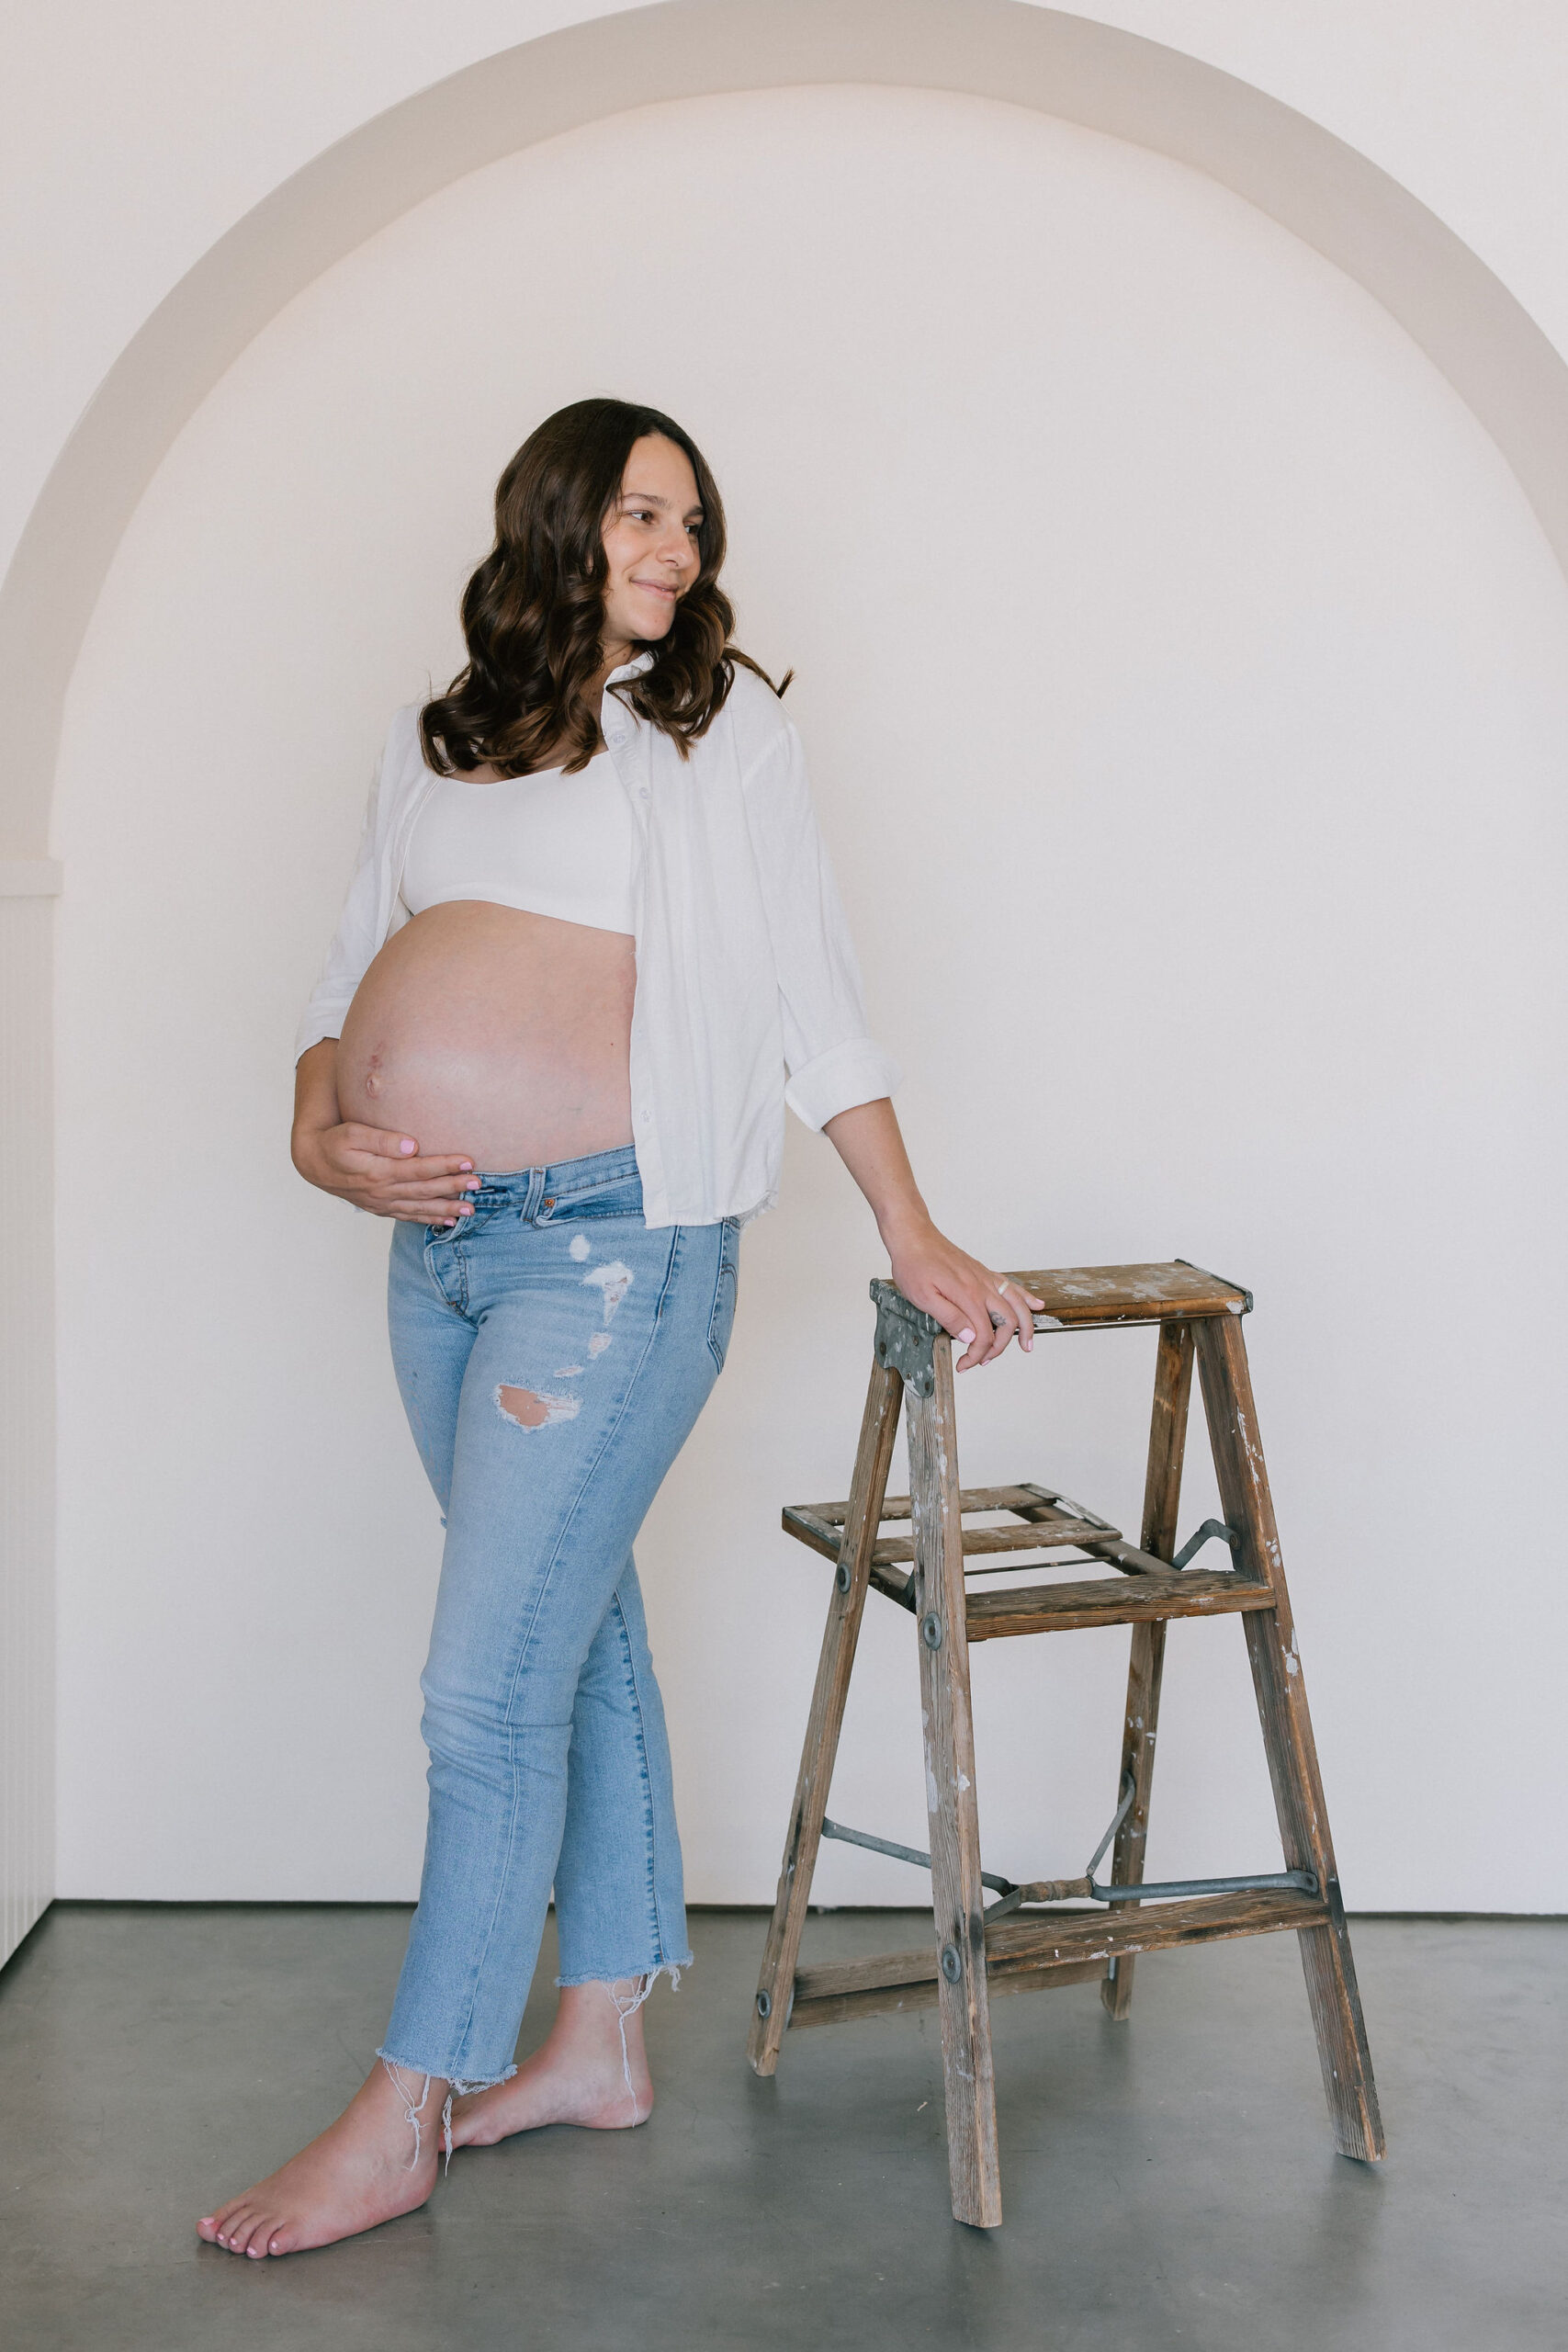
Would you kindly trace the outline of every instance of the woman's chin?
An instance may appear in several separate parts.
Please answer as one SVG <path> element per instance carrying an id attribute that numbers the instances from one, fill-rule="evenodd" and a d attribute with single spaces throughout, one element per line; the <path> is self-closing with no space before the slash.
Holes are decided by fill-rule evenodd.
<path id="1" fill-rule="evenodd" d="M 674 603 L 653 599 L 649 607 L 638 614 L 638 626 L 627 633 L 645 642 L 660 639 L 668 633 L 672 623 L 676 607 Z"/>

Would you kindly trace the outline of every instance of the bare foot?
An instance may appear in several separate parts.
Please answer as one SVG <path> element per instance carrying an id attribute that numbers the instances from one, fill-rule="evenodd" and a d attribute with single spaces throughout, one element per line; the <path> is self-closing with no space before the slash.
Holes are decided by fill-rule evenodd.
<path id="1" fill-rule="evenodd" d="M 490 2145 L 517 2132 L 557 2122 L 593 2129 L 628 2129 L 646 2120 L 653 2107 L 653 2089 L 645 2050 L 641 2010 L 627 2006 L 641 1992 L 642 1979 L 609 1985 L 598 1984 L 562 1988 L 556 2021 L 545 2043 L 507 2081 L 453 2101 L 452 2126 L 453 2145 Z"/>
<path id="2" fill-rule="evenodd" d="M 253 2258 L 321 2247 L 423 2206 L 431 2193 L 437 2169 L 441 2111 L 447 2086 L 433 2076 L 421 2104 L 425 2077 L 403 2074 L 398 2089 L 380 2061 L 340 2118 L 279 2170 L 197 2221 L 198 2234 L 208 2242 Z M 411 2105 L 420 2109 L 419 2154 L 411 2166 L 416 2139 L 407 2115 Z"/>

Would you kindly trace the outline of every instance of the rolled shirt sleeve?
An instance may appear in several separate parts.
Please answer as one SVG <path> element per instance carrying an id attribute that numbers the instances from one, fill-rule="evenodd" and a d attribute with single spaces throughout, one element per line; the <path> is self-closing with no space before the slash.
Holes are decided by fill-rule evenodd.
<path id="1" fill-rule="evenodd" d="M 777 974 L 786 1071 L 785 1102 L 808 1128 L 818 1130 L 841 1110 L 891 1094 L 902 1080 L 898 1064 L 867 1035 L 861 973 L 827 851 L 814 811 L 803 744 L 794 725 L 786 719 L 746 780 L 748 820 L 759 865 Z"/>

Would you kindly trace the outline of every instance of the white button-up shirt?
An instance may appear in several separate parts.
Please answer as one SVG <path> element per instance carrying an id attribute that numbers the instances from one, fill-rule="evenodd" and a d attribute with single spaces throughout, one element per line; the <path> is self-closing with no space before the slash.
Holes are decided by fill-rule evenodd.
<path id="1" fill-rule="evenodd" d="M 860 970 L 812 804 L 803 745 L 775 695 L 758 675 L 739 666 L 723 708 L 683 762 L 671 739 L 605 691 L 600 719 L 609 755 L 635 815 L 638 844 L 634 882 L 637 978 L 629 1047 L 633 1133 L 647 1224 L 654 1227 L 751 1217 L 777 1201 L 785 1103 L 813 1130 L 849 1106 L 891 1094 L 901 1071 L 866 1033 Z M 423 760 L 416 703 L 395 713 L 370 796 L 358 857 L 331 949 L 299 1029 L 295 1056 L 340 1031 L 356 989 L 376 953 L 408 914 L 399 897 L 410 835 L 437 777 Z M 607 684 L 650 666 L 648 652 L 612 673 Z"/>

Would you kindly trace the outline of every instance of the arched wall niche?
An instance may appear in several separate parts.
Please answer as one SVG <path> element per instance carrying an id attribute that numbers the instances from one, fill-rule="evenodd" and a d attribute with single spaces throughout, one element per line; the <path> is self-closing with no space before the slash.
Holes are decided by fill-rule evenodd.
<path id="1" fill-rule="evenodd" d="M 382 1333 L 386 1234 L 297 1182 L 286 1159 L 289 1037 L 337 904 L 383 714 L 458 658 L 452 609 L 517 423 L 595 386 L 643 383 L 697 432 L 726 489 L 742 643 L 784 667 L 866 974 L 872 1023 L 908 1071 L 899 1114 L 937 1213 L 999 1263 L 1185 1254 L 1247 1276 L 1260 1300 L 1252 1345 L 1347 1875 L 1361 1902 L 1494 1900 L 1508 1847 L 1469 1848 L 1499 1792 L 1541 1769 L 1515 1733 L 1541 1708 L 1484 1709 L 1509 1670 L 1504 1626 L 1450 1645 L 1460 1532 L 1422 1457 L 1476 1462 L 1533 1517 L 1550 1449 L 1549 1310 L 1495 1364 L 1504 1303 L 1538 1280 L 1529 1190 L 1553 1163 L 1551 1103 L 1523 1151 L 1519 1057 L 1549 1046 L 1556 785 L 1568 747 L 1568 591 L 1495 444 L 1386 311 L 1308 246 L 1207 175 L 1059 118 L 964 94 L 840 83 L 684 98 L 606 117 L 465 175 L 353 249 L 266 323 L 199 406 L 139 503 L 98 599 L 69 694 L 51 843 L 65 861 L 56 1001 L 62 1893 L 381 1900 L 412 1889 L 424 1766 L 412 1709 L 440 1536 L 395 1396 Z M 827 1146 L 795 1131 L 781 1213 L 748 1235 L 735 1360 L 637 1541 L 675 1750 L 693 1899 L 757 1901 L 776 1874 L 768 1814 L 786 1803 L 818 1624 L 776 1522 L 779 1496 L 837 1490 L 861 1399 L 873 1231 Z M 1147 1365 L 1113 1337 L 1005 1364 L 963 1404 L 965 1473 L 1054 1476 L 1124 1524 L 1141 1480 Z M 1114 1640 L 1079 1651 L 979 1656 L 987 1836 L 998 1854 L 1038 1852 L 1030 1793 L 1095 1831 L 1125 1686 Z M 1182 1868 L 1249 1863 L 1273 1843 L 1248 1695 L 1221 1657 L 1227 1628 L 1195 1633 L 1169 1678 L 1160 1772 Z M 919 1730 L 896 1623 L 878 1629 L 840 1761 L 845 1815 L 915 1839 Z M 1483 1754 L 1434 1762 L 1410 1836 L 1385 1858 L 1375 1798 L 1430 1711 L 1468 1706 Z M 271 1829 L 223 1853 L 200 1836 L 202 1790 L 266 1789 Z M 833 1857 L 835 1902 L 897 1899 L 901 1873 Z M 1485 1261 L 1456 1355 L 1439 1267 Z M 486 320 L 482 369 L 457 368 L 434 319 Z M 677 232 L 656 245 L 636 232 L 650 187 Z M 1390 1622 L 1417 1572 L 1431 1603 L 1419 1629 Z M 1391 1646 L 1413 1664 L 1404 1698 L 1374 1689 Z M 1376 1323 L 1322 1314 L 1324 1274 Z M 1186 1525 L 1207 1514 L 1195 1444 Z"/>
<path id="2" fill-rule="evenodd" d="M 658 100 L 807 83 L 887 83 L 1000 98 L 1130 141 L 1204 172 L 1256 205 L 1360 282 L 1407 331 L 1477 414 L 1515 471 L 1564 569 L 1568 569 L 1568 368 L 1526 311 L 1463 242 L 1385 172 L 1304 116 L 1205 62 L 1120 28 L 1016 0 L 976 0 L 960 12 L 946 0 L 663 0 L 663 4 L 596 18 L 487 58 L 377 117 L 304 166 L 218 242 L 159 306 L 101 384 L 40 495 L 0 595 L 0 697 L 7 715 L 5 775 L 0 779 L 0 844 L 16 862 L 44 857 L 63 699 L 94 604 L 131 511 L 176 435 L 235 355 L 283 305 L 342 254 L 436 190 L 487 163 L 598 118 Z M 17 864 L 16 888 L 48 889 L 49 870 Z"/>
<path id="3" fill-rule="evenodd" d="M 50 808 L 62 709 L 83 641 L 128 522 L 165 456 L 225 370 L 276 313 L 340 258 L 431 196 L 487 164 L 604 117 L 661 101 L 811 84 L 902 85 L 996 99 L 1106 133 L 1206 174 L 1320 253 L 1382 303 L 1471 408 L 1512 469 L 1559 560 L 1568 571 L 1568 369 L 1526 312 L 1460 239 L 1386 174 L 1300 114 L 1210 66 L 1118 28 L 1006 0 L 662 0 L 664 4 L 593 20 L 483 61 L 364 125 L 281 186 L 209 252 L 150 318 L 99 388 L 38 503 L 0 597 L 0 684 L 7 716 L 0 808 L 0 1168 L 6 1240 L 0 1250 L 0 1449 L 1 1637 L 13 1661 L 0 1766 L 13 1865 L 0 1888 L 0 1958 L 17 1941 L 53 1893 L 51 1699 L 55 1286 L 46 1204 L 53 1198 L 51 1031 Z"/>

